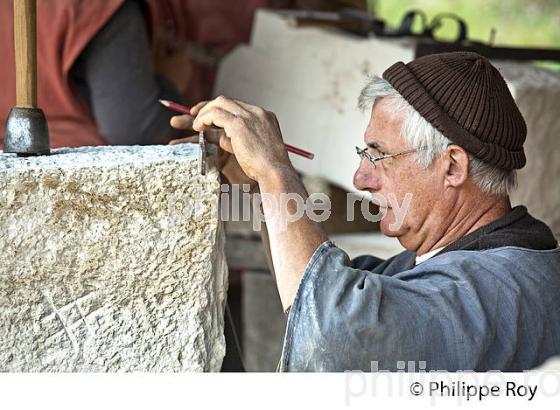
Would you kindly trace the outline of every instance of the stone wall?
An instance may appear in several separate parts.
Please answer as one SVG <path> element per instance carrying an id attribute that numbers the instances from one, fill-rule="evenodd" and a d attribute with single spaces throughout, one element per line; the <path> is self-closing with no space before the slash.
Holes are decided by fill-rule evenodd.
<path id="1" fill-rule="evenodd" d="M 219 179 L 215 168 L 203 177 L 197 171 L 197 145 L 150 147 L 104 147 L 55 150 L 52 156 L 20 158 L 7 154 L 0 154 L 0 365 L 0 371 L 96 371 L 219 371 L 224 354 L 223 317 L 227 280 L 222 227 L 211 208 L 218 203 Z M 196 212 L 186 212 L 197 203 Z"/>

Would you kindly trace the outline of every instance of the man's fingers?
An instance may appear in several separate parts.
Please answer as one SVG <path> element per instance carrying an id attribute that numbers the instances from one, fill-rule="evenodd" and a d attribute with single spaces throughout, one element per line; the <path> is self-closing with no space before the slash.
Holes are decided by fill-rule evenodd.
<path id="1" fill-rule="evenodd" d="M 237 104 L 241 107 L 247 111 L 257 114 L 260 112 L 265 112 L 265 110 L 258 106 L 255 106 L 244 102 L 239 100 L 234 100 L 236 104 Z"/>
<path id="2" fill-rule="evenodd" d="M 220 146 L 227 151 L 231 153 L 231 143 L 230 139 L 226 136 L 224 130 L 220 129 L 208 129 L 204 131 L 205 140 L 209 143 Z M 192 135 L 192 136 L 171 140 L 168 145 L 174 145 L 186 143 L 198 143 L 199 139 L 198 135 Z"/>
<path id="3" fill-rule="evenodd" d="M 207 128 L 212 126 L 216 126 L 225 130 L 227 135 L 228 128 L 230 128 L 234 121 L 237 117 L 232 113 L 220 108 L 216 108 L 199 114 L 195 119 L 193 125 L 193 129 L 196 131 L 201 131 Z"/>
<path id="4" fill-rule="evenodd" d="M 223 150 L 228 152 L 229 153 L 233 154 L 233 149 L 231 141 L 231 139 L 224 134 L 226 133 L 222 133 L 219 139 L 219 145 Z"/>
<path id="5" fill-rule="evenodd" d="M 252 105 L 236 99 L 231 99 L 224 96 L 220 96 L 215 99 L 210 101 L 204 101 L 200 102 L 191 108 L 191 114 L 196 117 L 196 116 L 205 111 L 216 107 L 224 109 L 231 112 L 233 114 L 240 116 L 244 113 L 244 111 L 256 113 L 260 111 L 267 112 L 260 107 Z"/>
<path id="6" fill-rule="evenodd" d="M 169 143 L 169 145 L 174 145 L 186 143 L 198 143 L 198 136 L 189 136 L 191 137 L 187 137 L 178 139 L 171 140 Z"/>
<path id="7" fill-rule="evenodd" d="M 218 145 L 220 144 L 220 140 L 222 136 L 225 136 L 225 131 L 222 129 L 209 128 L 209 129 L 204 130 L 204 133 L 206 141 L 213 144 Z"/>
<path id="8" fill-rule="evenodd" d="M 202 101 L 191 107 L 190 111 L 193 116 L 199 115 L 198 114 L 201 108 L 208 104 L 209 101 Z"/>
<path id="9" fill-rule="evenodd" d="M 192 130 L 193 128 L 194 117 L 190 115 L 181 115 L 172 117 L 170 121 L 170 123 L 173 128 L 180 129 L 185 129 Z"/>
<path id="10" fill-rule="evenodd" d="M 243 107 L 233 100 L 223 96 L 220 96 L 215 99 L 209 102 L 201 108 L 197 115 L 198 116 L 204 115 L 208 112 L 214 109 L 218 108 L 231 113 L 236 116 L 243 116 L 247 111 Z"/>

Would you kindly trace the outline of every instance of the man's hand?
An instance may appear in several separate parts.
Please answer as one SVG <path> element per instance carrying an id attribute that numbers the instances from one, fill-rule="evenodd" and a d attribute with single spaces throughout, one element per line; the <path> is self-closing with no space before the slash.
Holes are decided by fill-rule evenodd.
<path id="1" fill-rule="evenodd" d="M 291 163 L 288 157 L 287 151 L 283 143 L 279 125 L 274 114 L 261 108 L 221 96 L 212 101 L 199 103 L 191 109 L 191 114 L 195 117 L 192 128 L 196 131 L 206 130 L 213 125 L 224 130 L 225 134 L 224 138 L 220 137 L 219 146 L 228 152 L 234 153 L 240 166 L 248 177 L 260 183 L 262 179 L 268 176 L 275 170 L 292 169 Z"/>
<path id="2" fill-rule="evenodd" d="M 207 142 L 218 146 L 217 166 L 220 171 L 226 178 L 230 184 L 242 185 L 247 184 L 251 186 L 251 191 L 254 191 L 257 185 L 256 181 L 248 177 L 243 171 L 237 161 L 236 157 L 222 147 L 224 144 L 231 152 L 231 144 L 229 138 L 227 138 L 224 131 L 220 129 L 209 129 L 205 131 L 205 138 Z M 193 117 L 189 115 L 182 115 L 171 118 L 171 124 L 174 128 L 186 130 L 192 130 Z M 187 137 L 173 140 L 168 143 L 171 145 L 186 143 L 193 143 L 198 144 L 198 135 L 195 135 Z"/>
<path id="3" fill-rule="evenodd" d="M 271 257 L 280 296 L 284 309 L 288 308 L 293 301 L 307 265 L 314 252 L 327 238 L 320 225 L 309 218 L 305 213 L 297 220 L 284 224 L 287 215 L 294 215 L 297 210 L 294 201 L 285 202 L 286 195 L 301 197 L 302 202 L 307 200 L 307 193 L 299 176 L 290 163 L 277 120 L 273 114 L 262 109 L 242 102 L 223 97 L 219 97 L 213 101 L 200 103 L 191 109 L 191 114 L 196 117 L 186 116 L 173 117 L 172 126 L 185 129 L 191 126 L 196 131 L 205 130 L 208 139 L 218 143 L 223 150 L 233 154 L 228 158 L 236 158 L 240 169 L 249 177 L 258 182 L 261 194 L 272 200 L 262 202 L 268 233 Z M 221 133 L 210 127 L 217 127 L 224 130 Z M 282 210 L 282 204 L 287 208 Z"/>

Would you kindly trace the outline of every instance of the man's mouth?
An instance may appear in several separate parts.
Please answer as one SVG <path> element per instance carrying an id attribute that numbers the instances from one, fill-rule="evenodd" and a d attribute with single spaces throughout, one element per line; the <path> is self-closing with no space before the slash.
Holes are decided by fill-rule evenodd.
<path id="1" fill-rule="evenodd" d="M 385 205 L 380 204 L 377 202 L 372 200 L 371 203 L 376 206 L 381 210 L 384 210 L 391 209 L 391 207 L 385 204 Z"/>

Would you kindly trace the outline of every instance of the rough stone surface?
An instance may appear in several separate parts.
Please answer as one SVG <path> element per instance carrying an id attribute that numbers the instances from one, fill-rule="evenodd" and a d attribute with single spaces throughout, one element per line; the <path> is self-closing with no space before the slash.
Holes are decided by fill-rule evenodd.
<path id="1" fill-rule="evenodd" d="M 223 231 L 211 207 L 217 203 L 219 192 L 218 172 L 213 169 L 204 177 L 197 172 L 197 145 L 149 147 L 104 147 L 56 150 L 50 157 L 18 158 L 8 154 L 0 155 L 0 311 L 0 371 L 48 371 L 57 372 L 80 371 L 219 371 L 225 351 L 223 332 L 223 312 L 227 283 Z M 190 214 L 184 210 L 196 203 L 203 204 Z"/>

